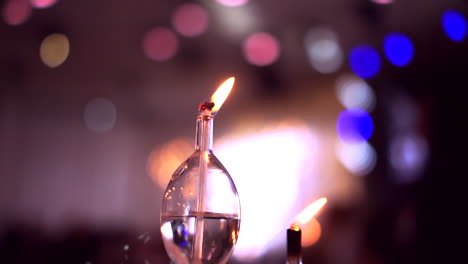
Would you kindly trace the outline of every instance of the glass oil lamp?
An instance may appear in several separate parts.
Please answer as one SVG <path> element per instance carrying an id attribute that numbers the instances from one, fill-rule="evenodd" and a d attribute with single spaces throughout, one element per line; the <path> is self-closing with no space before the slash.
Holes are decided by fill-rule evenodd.
<path id="1" fill-rule="evenodd" d="M 232 76 L 224 82 L 213 95 L 209 102 L 205 102 L 200 105 L 196 125 L 195 150 L 174 172 L 164 194 L 161 215 L 161 232 L 165 248 L 173 264 L 222 264 L 227 262 L 232 253 L 237 240 L 240 226 L 240 203 L 238 193 L 231 177 L 225 168 L 214 154 L 212 148 L 213 126 L 213 119 L 232 89 L 235 80 Z"/>

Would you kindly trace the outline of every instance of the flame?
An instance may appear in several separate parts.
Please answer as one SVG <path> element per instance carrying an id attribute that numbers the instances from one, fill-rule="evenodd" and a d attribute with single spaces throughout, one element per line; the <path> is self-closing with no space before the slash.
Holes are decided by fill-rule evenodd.
<path id="1" fill-rule="evenodd" d="M 214 94 L 212 95 L 211 100 L 215 105 L 212 109 L 212 113 L 216 113 L 220 108 L 229 95 L 233 87 L 235 81 L 235 77 L 230 77 L 220 85 Z"/>
<path id="2" fill-rule="evenodd" d="M 294 230 L 295 231 L 301 231 L 301 228 L 300 227 L 297 223 L 293 223 L 293 225 L 292 223 L 290 229 Z"/>
<path id="3" fill-rule="evenodd" d="M 312 203 L 308 206 L 296 216 L 295 221 L 297 223 L 301 225 L 305 224 L 314 217 L 323 206 L 327 203 L 327 199 L 325 198 L 320 198 Z"/>

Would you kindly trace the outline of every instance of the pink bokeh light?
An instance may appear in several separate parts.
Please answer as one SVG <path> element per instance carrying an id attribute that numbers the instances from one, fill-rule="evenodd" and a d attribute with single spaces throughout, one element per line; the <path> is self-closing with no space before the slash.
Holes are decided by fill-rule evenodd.
<path id="1" fill-rule="evenodd" d="M 18 25 L 22 24 L 27 21 L 27 19 L 31 16 L 32 10 L 29 0 L 7 0 L 3 8 L 3 18 L 6 23 L 10 25 Z"/>
<path id="2" fill-rule="evenodd" d="M 182 35 L 188 37 L 192 37 L 200 35 L 206 31 L 208 26 L 208 16 L 206 10 L 201 6 L 197 4 L 188 3 L 182 5 L 177 8 L 172 17 L 172 23 L 176 31 Z"/>
<path id="3" fill-rule="evenodd" d="M 250 35 L 245 41 L 243 45 L 243 52 L 246 59 L 250 63 L 259 66 L 266 66 L 271 64 L 275 62 L 278 58 L 280 54 L 280 45 L 276 38 L 271 35 L 267 33 L 262 32 Z"/>
<path id="4" fill-rule="evenodd" d="M 177 37 L 174 32 L 164 27 L 155 27 L 146 33 L 143 40 L 143 50 L 146 56 L 151 59 L 157 61 L 165 61 L 169 59 L 174 56 L 177 52 L 178 48 L 178 41 Z"/>
<path id="5" fill-rule="evenodd" d="M 374 2 L 378 4 L 389 4 L 395 2 L 392 0 L 371 0 Z"/>
<path id="6" fill-rule="evenodd" d="M 30 0 L 31 4 L 36 8 L 45 8 L 49 7 L 53 5 L 58 1 L 56 0 Z"/>
<path id="7" fill-rule="evenodd" d="M 215 0 L 219 3 L 226 6 L 239 6 L 244 5 L 250 1 L 248 0 Z"/>

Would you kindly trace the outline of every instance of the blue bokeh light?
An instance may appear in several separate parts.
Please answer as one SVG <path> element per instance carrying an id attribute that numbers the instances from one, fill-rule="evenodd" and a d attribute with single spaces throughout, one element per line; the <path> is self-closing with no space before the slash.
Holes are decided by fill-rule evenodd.
<path id="1" fill-rule="evenodd" d="M 360 108 L 351 108 L 344 111 L 339 115 L 337 123 L 337 130 L 338 136 L 342 141 L 346 143 L 351 144 L 361 143 L 368 140 L 371 136 L 373 132 L 374 127 L 372 119 L 370 115 L 364 110 Z"/>
<path id="2" fill-rule="evenodd" d="M 465 17 L 460 13 L 456 11 L 450 10 L 445 12 L 444 13 L 442 19 L 442 25 L 444 30 L 448 37 L 454 41 L 459 42 L 460 42 L 465 39 L 465 38 L 467 34 L 467 22 Z"/>
<path id="3" fill-rule="evenodd" d="M 390 33 L 385 37 L 384 44 L 384 48 L 385 54 L 389 61 L 396 66 L 400 66 L 401 67 L 406 65 L 412 60 L 414 53 L 414 48 L 412 43 L 410 39 L 404 35 L 399 33 Z"/>
<path id="4" fill-rule="evenodd" d="M 370 78 L 377 74 L 381 66 L 381 60 L 379 55 L 377 51 L 373 47 L 366 45 L 362 45 L 356 47 L 352 49 L 349 55 L 349 62 L 352 69 L 357 75 L 363 78 Z"/>

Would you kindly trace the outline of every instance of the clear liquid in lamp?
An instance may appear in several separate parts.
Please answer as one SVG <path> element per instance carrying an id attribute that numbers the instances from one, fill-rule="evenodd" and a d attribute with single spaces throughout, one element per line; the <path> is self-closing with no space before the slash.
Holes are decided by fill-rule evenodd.
<path id="1" fill-rule="evenodd" d="M 177 216 L 173 214 L 164 213 L 161 217 L 161 232 L 165 248 L 169 256 L 175 263 L 186 264 L 222 264 L 227 262 L 233 250 L 233 248 L 237 240 L 240 221 L 236 216 L 212 213 L 193 213 L 186 216 Z"/>

